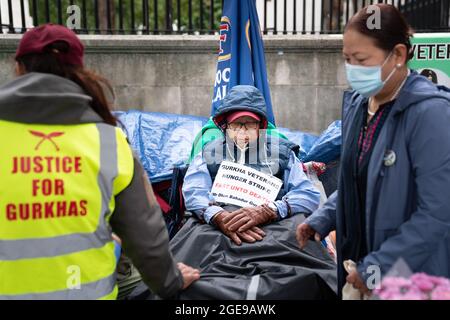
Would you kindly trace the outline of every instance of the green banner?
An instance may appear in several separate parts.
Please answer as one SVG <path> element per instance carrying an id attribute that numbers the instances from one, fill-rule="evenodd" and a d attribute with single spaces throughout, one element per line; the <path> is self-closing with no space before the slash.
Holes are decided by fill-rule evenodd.
<path id="1" fill-rule="evenodd" d="M 410 67 L 416 70 L 421 74 L 425 76 L 435 83 L 450 87 L 450 33 L 435 33 L 433 34 L 416 34 L 412 41 L 414 53 L 414 59 L 410 61 Z"/>

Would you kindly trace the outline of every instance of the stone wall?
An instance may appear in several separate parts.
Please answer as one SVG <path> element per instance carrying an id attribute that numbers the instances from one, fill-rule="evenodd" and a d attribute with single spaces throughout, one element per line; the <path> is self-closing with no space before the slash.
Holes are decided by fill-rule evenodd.
<path id="1" fill-rule="evenodd" d="M 217 38 L 213 36 L 80 36 L 86 46 L 86 65 L 110 79 L 114 87 L 116 95 L 115 108 L 119 110 L 137 109 L 149 111 L 208 116 L 210 111 L 216 67 Z M 284 36 L 279 35 L 265 37 L 266 58 L 276 121 L 278 126 L 316 133 L 322 132 L 332 121 L 340 118 L 342 91 L 347 87 L 344 66 L 341 56 L 342 37 L 338 35 L 300 36 Z M 0 85 L 13 78 L 14 52 L 20 37 L 15 35 L 0 35 Z"/>

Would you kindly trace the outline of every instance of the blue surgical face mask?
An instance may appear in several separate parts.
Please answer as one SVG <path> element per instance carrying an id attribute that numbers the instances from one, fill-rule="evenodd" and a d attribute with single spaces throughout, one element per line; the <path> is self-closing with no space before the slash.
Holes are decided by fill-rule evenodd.
<path id="1" fill-rule="evenodd" d="M 352 88 L 363 96 L 367 98 L 377 95 L 383 88 L 386 83 L 388 82 L 395 72 L 396 68 L 395 67 L 385 81 L 382 81 L 382 69 L 391 56 L 392 51 L 381 66 L 373 66 L 369 67 L 365 66 L 352 65 L 346 62 L 346 70 L 347 78 L 349 83 Z"/>

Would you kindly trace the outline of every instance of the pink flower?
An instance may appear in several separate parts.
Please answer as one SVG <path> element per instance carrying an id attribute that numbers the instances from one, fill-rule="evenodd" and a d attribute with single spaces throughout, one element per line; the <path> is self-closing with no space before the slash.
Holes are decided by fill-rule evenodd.
<path id="1" fill-rule="evenodd" d="M 396 292 L 392 290 L 379 290 L 378 288 L 379 292 L 375 291 L 375 295 L 376 295 L 382 300 L 395 300 L 395 297 L 402 295 L 401 294 L 400 290 Z"/>
<path id="2" fill-rule="evenodd" d="M 450 280 L 445 278 L 428 275 L 424 273 L 416 273 L 408 279 L 400 277 L 388 277 L 384 278 L 379 289 L 374 289 L 374 294 L 383 300 L 450 300 Z"/>
<path id="3" fill-rule="evenodd" d="M 425 292 L 430 292 L 435 286 L 435 282 L 427 275 L 423 273 L 418 273 L 411 276 L 411 280 L 415 286 L 416 286 L 421 290 Z"/>
<path id="4" fill-rule="evenodd" d="M 450 280 L 442 277 L 429 276 L 431 277 L 431 281 L 437 285 L 438 286 L 450 286 Z"/>
<path id="5" fill-rule="evenodd" d="M 439 286 L 431 293 L 431 300 L 450 300 L 450 286 L 447 287 Z"/>
<path id="6" fill-rule="evenodd" d="M 398 288 L 405 287 L 409 287 L 412 285 L 412 281 L 410 279 L 406 279 L 401 277 L 387 277 L 383 279 L 382 284 L 383 287 L 394 287 Z"/>
<path id="7" fill-rule="evenodd" d="M 406 293 L 400 296 L 398 300 L 427 300 L 427 295 L 423 293 L 419 290 L 411 290 Z"/>

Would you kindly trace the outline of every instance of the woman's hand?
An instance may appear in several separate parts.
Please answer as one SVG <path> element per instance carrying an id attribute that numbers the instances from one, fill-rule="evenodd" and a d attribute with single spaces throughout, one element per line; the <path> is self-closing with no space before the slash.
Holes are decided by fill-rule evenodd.
<path id="1" fill-rule="evenodd" d="M 200 271 L 197 269 L 195 269 L 182 263 L 178 263 L 177 266 L 181 273 L 183 278 L 183 290 L 190 286 L 192 283 L 200 278 Z"/>
<path id="2" fill-rule="evenodd" d="M 355 270 L 349 273 L 346 279 L 347 283 L 348 283 L 354 286 L 353 287 L 361 292 L 361 294 L 370 296 L 371 295 L 371 291 L 369 290 L 357 271 Z"/>
<path id="3" fill-rule="evenodd" d="M 296 233 L 296 237 L 299 244 L 300 249 L 303 249 L 306 245 L 309 239 L 310 240 L 313 236 L 316 242 L 321 240 L 321 238 L 320 234 L 315 231 L 311 226 L 305 223 L 301 223 L 297 228 Z"/>

